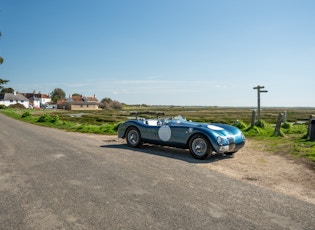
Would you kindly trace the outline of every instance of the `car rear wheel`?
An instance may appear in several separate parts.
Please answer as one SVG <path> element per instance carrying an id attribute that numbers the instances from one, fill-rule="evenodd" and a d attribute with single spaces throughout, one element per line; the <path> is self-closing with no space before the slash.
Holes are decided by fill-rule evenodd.
<path id="1" fill-rule="evenodd" d="M 134 147 L 139 147 L 142 143 L 141 137 L 140 133 L 138 129 L 134 127 L 130 127 L 127 131 L 126 135 L 126 139 L 128 146 L 132 147 L 136 148 Z"/>
<path id="2" fill-rule="evenodd" d="M 189 146 L 191 155 L 195 158 L 198 159 L 203 159 L 207 158 L 212 151 L 212 148 L 210 143 L 206 138 L 201 135 L 195 135 L 190 141 Z"/>

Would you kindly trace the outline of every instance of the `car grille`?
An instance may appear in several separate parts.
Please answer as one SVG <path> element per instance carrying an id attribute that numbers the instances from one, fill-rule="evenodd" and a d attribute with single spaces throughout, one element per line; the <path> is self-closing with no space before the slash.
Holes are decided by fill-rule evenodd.
<path id="1" fill-rule="evenodd" d="M 229 151 L 233 151 L 235 149 L 236 145 L 233 143 L 229 145 Z"/>
<path id="2" fill-rule="evenodd" d="M 235 148 L 236 147 L 234 137 L 230 137 L 228 138 L 229 142 L 229 151 L 233 151 Z"/>

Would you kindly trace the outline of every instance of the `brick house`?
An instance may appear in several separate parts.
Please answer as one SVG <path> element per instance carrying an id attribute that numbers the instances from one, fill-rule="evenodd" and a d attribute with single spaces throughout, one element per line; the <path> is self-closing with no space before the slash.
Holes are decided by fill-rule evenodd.
<path id="1" fill-rule="evenodd" d="M 73 96 L 71 97 L 69 96 L 68 100 L 61 100 L 57 101 L 57 108 L 61 109 L 72 110 L 98 110 L 99 108 L 99 104 L 98 100 L 95 96 L 95 94 L 93 97 L 89 96 L 84 96 L 80 95 L 82 96 Z"/>

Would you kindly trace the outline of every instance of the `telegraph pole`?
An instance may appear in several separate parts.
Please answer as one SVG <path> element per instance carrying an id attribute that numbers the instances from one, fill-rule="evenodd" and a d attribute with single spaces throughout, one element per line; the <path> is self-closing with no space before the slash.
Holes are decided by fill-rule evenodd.
<path id="1" fill-rule="evenodd" d="M 260 90 L 265 88 L 263 87 L 265 86 L 262 86 L 258 85 L 258 86 L 253 88 L 253 89 L 257 89 L 257 94 L 258 106 L 257 110 L 258 112 L 258 116 L 257 114 L 258 118 L 257 117 L 258 121 L 259 123 L 260 121 L 260 93 L 265 93 L 269 91 L 265 90 Z"/>

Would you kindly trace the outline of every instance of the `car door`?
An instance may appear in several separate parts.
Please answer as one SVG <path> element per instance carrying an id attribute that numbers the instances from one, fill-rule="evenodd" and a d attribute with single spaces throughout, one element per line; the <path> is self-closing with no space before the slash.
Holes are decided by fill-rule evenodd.
<path id="1" fill-rule="evenodd" d="M 168 141 L 176 145 L 180 144 L 181 145 L 186 144 L 187 141 L 189 136 L 189 129 L 185 126 L 178 122 L 172 122 L 168 124 L 168 126 L 170 130 L 170 137 Z"/>

